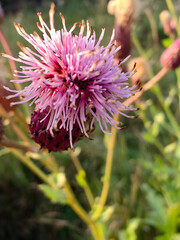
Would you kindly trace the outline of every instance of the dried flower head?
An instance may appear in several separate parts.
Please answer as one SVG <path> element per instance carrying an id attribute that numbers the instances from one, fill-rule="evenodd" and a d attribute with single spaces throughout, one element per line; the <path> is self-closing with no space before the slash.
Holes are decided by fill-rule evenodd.
<path id="1" fill-rule="evenodd" d="M 161 63 L 162 66 L 164 67 L 172 70 L 175 69 L 180 66 L 180 38 L 179 38 L 169 46 L 162 54 L 160 59 Z"/>
<path id="2" fill-rule="evenodd" d="M 161 23 L 165 24 L 163 23 L 169 23 L 171 20 L 172 19 L 170 14 L 168 10 L 163 10 L 160 14 L 159 16 Z"/>
<path id="3" fill-rule="evenodd" d="M 115 35 L 114 39 L 115 41 L 115 45 L 118 47 L 120 47 L 119 50 L 115 53 L 115 57 L 121 61 L 125 58 L 130 55 L 131 47 L 131 31 L 130 27 L 126 26 L 128 27 L 121 26 L 117 24 L 115 26 Z"/>
<path id="4" fill-rule="evenodd" d="M 19 58 L 13 58 L 14 60 L 24 64 L 17 73 L 19 80 L 12 80 L 12 82 L 25 83 L 31 83 L 21 91 L 8 90 L 15 93 L 8 98 L 16 97 L 21 95 L 24 100 L 12 104 L 19 104 L 32 100 L 31 105 L 35 103 L 36 107 L 35 111 L 32 115 L 30 129 L 32 133 L 39 132 L 40 128 L 50 136 L 55 137 L 55 132 L 59 132 L 58 139 L 61 132 L 63 142 L 68 135 L 68 140 L 66 146 L 61 148 L 64 149 L 68 146 L 73 147 L 73 143 L 83 135 L 89 138 L 89 133 L 94 127 L 94 121 L 97 120 L 104 134 L 109 124 L 113 126 L 118 123 L 113 120 L 114 114 L 119 113 L 128 117 L 126 114 L 122 113 L 119 109 L 132 109 L 122 104 L 121 99 L 128 98 L 134 93 L 134 89 L 129 87 L 127 81 L 130 76 L 133 72 L 132 71 L 125 73 L 120 70 L 119 65 L 115 64 L 114 59 L 114 55 L 118 50 L 113 44 L 114 34 L 106 47 L 100 45 L 102 39 L 104 34 L 104 29 L 96 43 L 95 31 L 91 35 L 91 28 L 87 21 L 87 31 L 84 36 L 85 25 L 83 20 L 81 24 L 74 24 L 72 28 L 68 31 L 66 28 L 64 17 L 60 14 L 62 21 L 63 29 L 56 31 L 54 28 L 54 5 L 52 4 L 49 14 L 50 18 L 50 29 L 45 23 L 40 13 L 38 15 L 40 22 L 39 28 L 43 34 L 43 39 L 36 33 L 28 35 L 21 25 L 14 24 L 18 33 L 31 44 L 32 44 L 35 50 L 23 46 L 19 44 L 22 50 L 19 54 Z M 76 36 L 73 32 L 77 26 L 80 26 L 80 32 Z M 5 56 L 11 58 L 10 56 L 4 55 Z M 43 137 L 48 137 L 44 134 Z"/>
<path id="5" fill-rule="evenodd" d="M 0 116 L 0 140 L 1 142 L 4 132 L 4 127 L 2 118 Z"/>
<path id="6" fill-rule="evenodd" d="M 148 65 L 144 58 L 140 57 L 135 58 L 131 59 L 131 60 L 128 64 L 128 69 L 132 69 L 134 66 L 135 64 L 136 66 L 136 74 L 135 74 L 130 78 L 132 78 L 132 82 L 133 86 L 138 80 L 141 83 L 143 83 L 147 81 L 148 79 Z"/>
<path id="7" fill-rule="evenodd" d="M 109 1 L 107 9 L 109 14 L 114 14 L 116 18 L 116 23 L 123 26 L 126 26 L 134 22 L 139 14 L 140 7 L 139 0 L 112 0 L 110 1 Z"/>

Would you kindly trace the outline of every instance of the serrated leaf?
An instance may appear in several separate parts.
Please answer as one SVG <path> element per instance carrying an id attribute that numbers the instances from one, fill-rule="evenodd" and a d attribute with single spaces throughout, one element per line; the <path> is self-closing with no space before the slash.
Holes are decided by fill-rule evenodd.
<path id="1" fill-rule="evenodd" d="M 60 189 L 56 190 L 49 186 L 50 185 L 45 184 L 41 184 L 40 183 L 39 188 L 44 194 L 47 198 L 49 198 L 52 203 L 56 203 L 65 204 L 67 203 L 67 197 L 65 192 L 64 189 Z"/>

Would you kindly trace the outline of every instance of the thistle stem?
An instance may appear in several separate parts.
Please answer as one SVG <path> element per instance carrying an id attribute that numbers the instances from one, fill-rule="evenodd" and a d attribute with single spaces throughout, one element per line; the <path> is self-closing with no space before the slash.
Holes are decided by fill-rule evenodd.
<path id="1" fill-rule="evenodd" d="M 86 180 L 86 176 L 84 176 L 84 185 L 82 186 L 84 190 L 88 201 L 91 208 L 93 208 L 94 204 L 94 198 L 91 190 Z M 81 171 L 84 171 L 75 152 L 73 152 L 70 148 L 68 151 L 74 164 L 76 169 L 78 173 L 79 175 Z"/>
<path id="2" fill-rule="evenodd" d="M 180 70 L 178 67 L 176 70 L 177 82 L 178 88 L 178 92 L 179 106 L 179 110 L 180 108 Z"/>
<path id="3" fill-rule="evenodd" d="M 169 120 L 176 131 L 176 134 L 179 139 L 179 126 L 170 108 L 165 104 L 161 90 L 158 85 L 156 85 L 156 89 L 157 93 L 156 95 L 159 101 L 164 109 Z M 147 57 L 146 56 L 145 52 L 139 41 L 134 34 L 134 38 L 136 38 L 133 40 L 134 44 L 136 47 L 140 55 Z M 179 104 L 180 102 L 180 70 L 178 69 L 177 68 L 176 73 L 178 81 L 179 97 Z M 151 80 L 154 76 L 153 72 L 151 68 L 152 67 L 148 68 L 148 74 Z"/>
<path id="4" fill-rule="evenodd" d="M 102 212 L 107 199 L 108 194 L 109 190 L 110 180 L 112 167 L 113 157 L 114 152 L 115 142 L 117 131 L 117 129 L 112 127 L 111 130 L 112 135 L 111 136 L 109 140 L 109 142 L 107 152 L 106 164 L 104 177 L 103 186 L 99 202 L 98 203 L 96 210 L 92 217 L 92 218 L 95 222 L 99 217 Z M 158 74 L 147 83 L 146 83 L 141 91 L 137 93 L 133 96 L 125 101 L 124 101 L 123 105 L 128 105 L 132 103 L 138 99 L 144 92 L 148 90 L 155 84 L 159 81 L 167 74 L 168 70 L 168 69 L 163 68 Z M 115 121 L 118 121 L 118 115 L 115 115 L 114 118 Z"/>
<path id="5" fill-rule="evenodd" d="M 0 142 L 0 145 L 4 146 L 2 147 L 13 148 L 18 149 L 24 152 L 31 152 L 35 153 L 38 152 L 38 148 L 37 148 L 33 146 L 27 146 L 12 140 L 8 139 L 7 138 L 3 136 L 3 137 Z"/>
<path id="6" fill-rule="evenodd" d="M 72 190 L 67 181 L 66 182 L 63 187 L 64 187 L 65 190 L 67 195 L 68 201 L 69 206 L 73 209 L 76 214 L 88 225 L 95 240 L 104 240 L 104 238 L 102 234 L 100 233 L 98 229 L 99 229 L 95 222 L 93 221 L 92 220 L 88 214 L 81 206 L 78 202 Z M 17 150 L 13 149 L 11 149 L 11 152 L 16 156 L 17 156 L 20 161 L 24 164 L 36 175 L 45 183 L 52 187 L 54 189 L 58 191 L 58 187 L 55 184 L 45 173 L 32 162 L 30 158 L 25 155 L 21 153 Z"/>
<path id="7" fill-rule="evenodd" d="M 152 87 L 158 82 L 167 74 L 169 70 L 165 68 L 162 68 L 152 79 L 145 84 L 140 92 L 136 93 L 136 94 L 125 101 L 124 102 L 123 104 L 125 105 L 129 105 L 134 102 L 138 99 L 139 99 L 141 95 Z"/>
<path id="8" fill-rule="evenodd" d="M 103 182 L 103 186 L 102 191 L 99 202 L 97 208 L 97 209 L 92 217 L 93 220 L 97 220 L 102 212 L 107 199 L 108 194 L 109 190 L 110 181 L 112 166 L 114 151 L 116 137 L 117 133 L 117 129 L 113 127 L 112 126 L 111 131 L 112 135 L 111 136 L 108 143 L 107 155 L 106 162 L 105 172 Z M 119 115 L 116 114 L 114 117 L 114 120 L 117 121 L 118 121 Z"/>
<path id="9" fill-rule="evenodd" d="M 152 33 L 152 37 L 155 49 L 158 45 L 159 39 L 158 40 L 158 35 L 157 26 L 154 18 L 151 11 L 149 11 L 151 10 L 147 8 L 146 10 L 145 8 L 145 13 L 149 21 Z"/>
<path id="10" fill-rule="evenodd" d="M 31 159 L 17 150 L 13 149 L 11 149 L 11 151 L 14 155 L 18 157 L 20 161 L 24 164 L 36 175 L 44 182 L 50 186 L 55 189 L 57 189 L 56 185 L 50 180 L 46 174 L 31 161 Z"/>

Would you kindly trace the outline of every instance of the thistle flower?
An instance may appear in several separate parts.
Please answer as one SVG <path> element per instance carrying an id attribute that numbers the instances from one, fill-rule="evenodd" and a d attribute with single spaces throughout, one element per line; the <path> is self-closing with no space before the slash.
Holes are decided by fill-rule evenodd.
<path id="1" fill-rule="evenodd" d="M 41 124 L 41 120 L 47 115 L 48 111 L 48 109 L 46 109 L 41 112 L 40 109 L 38 112 L 34 111 L 31 116 L 30 131 L 32 135 L 33 140 L 40 145 L 42 149 L 44 148 L 54 152 L 59 151 L 67 150 L 70 146 L 69 136 L 69 132 L 64 128 L 59 128 L 62 123 L 61 119 L 58 121 L 56 129 L 53 129 L 53 135 L 48 131 L 46 130 L 48 125 L 50 116 L 46 117 L 46 118 Z M 84 134 L 82 133 L 80 128 L 77 122 L 73 125 L 72 138 L 72 144 L 76 143 L 79 140 L 84 137 Z M 89 127 L 90 121 L 90 113 L 86 118 L 86 126 L 88 123 L 88 129 Z M 89 129 L 86 130 L 88 134 L 90 133 L 95 129 L 91 128 L 93 129 Z"/>
<path id="2" fill-rule="evenodd" d="M 83 20 L 81 24 L 74 24 L 72 28 L 68 31 L 66 28 L 64 17 L 60 14 L 62 21 L 63 29 L 56 31 L 54 28 L 54 4 L 52 4 L 49 14 L 50 18 L 50 28 L 46 25 L 40 13 L 37 13 L 41 24 L 37 26 L 43 32 L 43 39 L 36 33 L 28 35 L 21 25 L 14 24 L 18 33 L 31 44 L 32 44 L 35 50 L 32 50 L 19 44 L 21 51 L 18 58 L 13 58 L 16 62 L 17 61 L 26 65 L 21 67 L 21 71 L 17 71 L 17 76 L 21 79 L 17 80 L 12 80 L 12 82 L 25 83 L 31 83 L 20 91 L 7 89 L 13 93 L 8 98 L 16 97 L 21 95 L 24 100 L 12 103 L 12 105 L 19 104 L 32 100 L 31 104 L 35 103 L 36 107 L 31 119 L 30 130 L 34 135 L 37 130 L 38 136 L 32 137 L 39 142 L 40 137 L 40 130 L 45 131 L 42 135 L 42 140 L 51 136 L 52 143 L 61 137 L 66 146 L 54 148 L 50 148 L 50 150 L 66 149 L 69 145 L 73 149 L 73 144 L 82 136 L 89 138 L 89 134 L 94 128 L 94 121 L 97 120 L 102 131 L 106 133 L 109 124 L 115 127 L 117 123 L 113 119 L 114 114 L 120 114 L 127 117 L 133 117 L 119 111 L 122 109 L 134 110 L 122 104 L 121 100 L 129 97 L 134 93 L 134 89 L 128 86 L 127 80 L 133 73 L 133 71 L 125 73 L 120 70 L 119 65 L 115 64 L 114 55 L 118 50 L 113 44 L 114 35 L 112 35 L 110 42 L 106 47 L 100 45 L 102 39 L 104 34 L 104 28 L 96 43 L 96 39 L 95 30 L 91 35 L 91 28 L 87 21 L 87 32 L 84 36 L 85 24 Z M 73 32 L 77 26 L 80 26 L 80 32 L 76 36 Z M 44 142 L 47 148 L 50 146 Z M 11 58 L 10 56 L 3 54 L 5 56 Z"/>
<path id="3" fill-rule="evenodd" d="M 179 38 L 169 46 L 162 54 L 160 59 L 161 63 L 162 66 L 171 70 L 173 70 L 180 66 L 180 38 Z"/>

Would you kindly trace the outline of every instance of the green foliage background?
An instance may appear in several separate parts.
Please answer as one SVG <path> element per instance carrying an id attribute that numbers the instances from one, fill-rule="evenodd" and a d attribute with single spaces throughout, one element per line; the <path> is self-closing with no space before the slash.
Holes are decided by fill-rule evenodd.
<path id="1" fill-rule="evenodd" d="M 119 131 L 116 143 L 110 191 L 108 201 L 108 206 L 103 215 L 110 231 L 109 236 L 116 240 L 180 240 L 180 144 L 179 140 L 180 129 L 179 125 L 180 113 L 178 99 L 177 81 L 175 72 L 169 72 L 162 80 L 157 87 L 153 87 L 151 91 L 145 93 L 140 102 L 135 103 L 140 109 L 137 119 L 120 119 L 128 127 L 123 131 Z M 43 191 L 51 195 L 51 203 L 39 190 L 37 183 L 42 183 L 7 150 L 1 149 L 0 154 L 0 240 L 19 240 L 34 239 L 69 240 L 83 240 L 88 234 L 86 227 L 68 206 L 57 204 L 55 195 L 42 186 Z M 55 25 L 57 29 L 61 27 L 61 21 L 57 14 L 61 11 L 66 19 L 66 23 L 68 30 L 76 21 L 80 23 L 81 19 L 89 20 L 99 37 L 102 27 L 106 28 L 105 38 L 101 44 L 107 44 L 110 38 L 115 19 L 97 6 L 94 2 L 77 0 L 69 0 L 61 7 L 56 6 L 56 17 Z M 101 178 L 103 174 L 106 155 L 106 145 L 108 137 L 103 135 L 97 126 L 95 131 L 92 135 L 93 141 L 84 140 L 75 145 L 79 150 L 79 158 L 86 172 L 87 178 L 95 196 L 101 191 Z M 162 40 L 166 38 L 159 20 L 160 11 L 167 8 L 164 0 L 158 1 L 142 1 L 151 10 L 157 25 L 159 40 L 159 47 L 155 49 L 152 43 L 152 37 L 149 23 L 145 14 L 141 14 L 133 29 L 136 36 L 139 40 L 146 54 L 145 56 L 154 73 L 158 72 L 161 68 L 159 58 L 164 48 Z M 37 17 L 35 13 L 24 6 L 22 11 L 14 16 L 6 16 L 2 24 L 3 31 L 7 39 L 14 56 L 18 55 L 19 49 L 15 42 L 19 41 L 27 46 L 26 42 L 17 34 L 12 22 L 20 22 L 29 34 L 36 30 Z M 81 203 L 87 208 L 83 193 L 75 176 L 75 170 L 68 153 L 52 153 L 57 160 L 60 167 L 64 168 L 72 186 Z M 44 3 L 42 11 L 44 20 L 48 22 L 49 1 Z M 175 129 L 167 115 L 167 108 L 171 110 L 178 125 Z M 16 141 L 16 136 L 8 126 L 5 133 Z M 139 56 L 137 48 L 132 44 L 132 57 Z M 161 102 L 159 97 L 162 93 Z"/>

